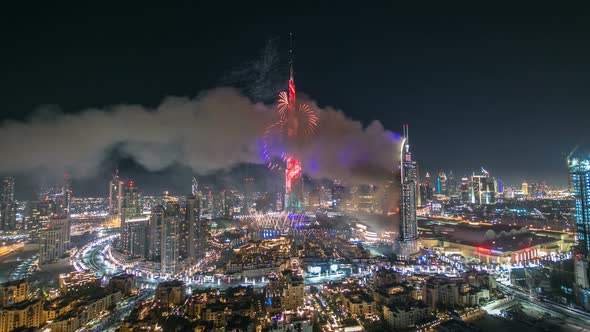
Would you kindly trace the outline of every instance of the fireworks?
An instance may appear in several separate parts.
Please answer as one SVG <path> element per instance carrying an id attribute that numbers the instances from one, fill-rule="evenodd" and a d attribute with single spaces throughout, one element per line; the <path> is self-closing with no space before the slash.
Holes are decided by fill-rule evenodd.
<path id="1" fill-rule="evenodd" d="M 250 221 L 250 225 L 258 229 L 268 229 L 280 231 L 285 231 L 291 228 L 295 228 L 305 224 L 305 216 L 300 214 L 290 215 L 287 213 L 273 213 L 271 214 L 257 214 L 247 217 L 245 221 Z"/>
<path id="2" fill-rule="evenodd" d="M 313 135 L 318 125 L 318 117 L 308 104 L 302 103 L 296 103 L 296 87 L 294 82 L 293 63 L 291 58 L 290 69 L 290 78 L 288 82 L 288 91 L 283 91 L 279 93 L 276 109 L 276 120 L 265 130 L 264 139 L 264 157 L 271 169 L 281 169 L 286 162 L 289 169 L 289 163 L 293 164 L 298 163 L 297 172 L 301 173 L 301 163 L 283 151 L 271 151 L 271 148 L 281 150 L 293 144 L 299 144 L 308 138 Z M 280 162 L 276 160 L 279 157 Z M 287 182 L 289 177 L 287 176 Z"/>

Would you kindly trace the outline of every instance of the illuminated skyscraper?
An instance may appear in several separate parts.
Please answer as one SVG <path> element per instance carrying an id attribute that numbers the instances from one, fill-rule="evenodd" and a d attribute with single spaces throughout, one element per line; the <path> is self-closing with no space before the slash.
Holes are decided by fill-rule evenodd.
<path id="1" fill-rule="evenodd" d="M 521 187 L 521 191 L 523 195 L 528 195 L 529 193 L 528 185 L 525 180 L 525 182 L 523 182 Z"/>
<path id="2" fill-rule="evenodd" d="M 409 143 L 408 126 L 404 124 L 403 131 L 404 137 L 402 142 L 400 160 L 401 189 L 400 206 L 400 230 L 396 250 L 397 255 L 402 259 L 406 259 L 419 252 L 419 245 L 417 228 L 416 207 L 416 165 L 412 158 L 409 148 Z"/>
<path id="3" fill-rule="evenodd" d="M 153 209 L 149 221 L 149 246 L 147 259 L 153 261 L 160 261 L 161 257 L 161 248 L 162 228 L 164 216 L 165 211 L 163 205 L 156 205 Z"/>
<path id="4" fill-rule="evenodd" d="M 502 179 L 497 179 L 496 193 L 497 192 L 499 194 L 503 194 L 504 192 L 504 184 Z"/>
<path id="5" fill-rule="evenodd" d="M 2 190 L 0 198 L 0 227 L 2 231 L 12 230 L 16 230 L 16 204 L 14 195 L 15 187 L 14 177 L 5 177 L 2 182 Z"/>
<path id="6" fill-rule="evenodd" d="M 578 243 L 578 252 L 586 259 L 590 257 L 590 157 L 581 159 L 577 158 L 571 158 L 571 155 L 568 159 L 568 164 L 570 177 L 570 181 L 575 201 L 576 232 Z"/>
<path id="7" fill-rule="evenodd" d="M 479 204 L 486 205 L 495 203 L 495 195 L 494 180 L 485 169 L 482 168 L 482 175 L 477 175 L 473 174 L 471 178 L 471 203 L 475 204 Z"/>
<path id="8" fill-rule="evenodd" d="M 162 225 L 161 250 L 161 271 L 164 273 L 171 274 L 176 273 L 178 260 L 180 239 L 179 238 L 179 221 L 177 210 L 174 205 L 168 205 L 167 204 Z"/>
<path id="9" fill-rule="evenodd" d="M 197 259 L 197 236 L 199 232 L 199 227 L 198 223 L 201 214 L 200 205 L 200 201 L 198 197 L 190 195 L 186 198 L 186 202 L 179 211 L 183 215 L 176 218 L 180 220 L 179 227 L 179 253 L 178 251 L 179 260 L 192 259 Z"/>
<path id="10" fill-rule="evenodd" d="M 122 194 L 123 184 L 120 180 L 118 173 L 118 170 L 116 170 L 109 184 L 109 215 L 114 216 L 119 215 L 122 201 Z"/>
<path id="11" fill-rule="evenodd" d="M 193 196 L 196 196 L 198 192 L 198 181 L 196 177 L 193 177 L 192 181 L 191 192 Z"/>
<path id="12" fill-rule="evenodd" d="M 71 175 L 66 173 L 65 175 L 64 173 L 64 185 L 62 190 L 62 194 L 64 199 L 64 209 L 63 214 L 69 216 L 71 212 L 71 205 L 73 197 L 72 182 L 72 180 Z"/>
<path id="13" fill-rule="evenodd" d="M 131 248 L 133 241 L 129 232 L 131 228 L 131 223 L 143 219 L 142 212 L 142 208 L 140 202 L 140 194 L 137 187 L 134 185 L 133 181 L 130 181 L 123 186 L 122 193 L 122 201 L 120 211 L 120 223 L 121 221 L 120 230 L 121 234 L 120 241 L 120 250 L 124 253 L 130 255 L 132 251 Z"/>
<path id="14" fill-rule="evenodd" d="M 437 182 L 437 194 L 442 195 L 448 196 L 448 188 L 447 177 L 445 172 L 441 170 L 438 177 Z"/>
<path id="15" fill-rule="evenodd" d="M 470 183 L 469 178 L 465 177 L 461 179 L 460 193 L 461 191 L 461 202 L 464 203 L 469 203 L 470 201 Z"/>

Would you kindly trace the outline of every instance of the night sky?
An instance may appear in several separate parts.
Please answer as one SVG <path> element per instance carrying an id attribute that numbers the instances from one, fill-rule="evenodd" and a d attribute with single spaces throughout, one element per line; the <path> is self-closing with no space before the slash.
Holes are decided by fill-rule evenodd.
<path id="1" fill-rule="evenodd" d="M 257 57 L 270 38 L 277 42 L 283 55 L 287 54 L 289 31 L 295 34 L 297 88 L 317 101 L 320 106 L 333 106 L 365 124 L 378 119 L 388 129 L 399 132 L 403 123 L 409 123 L 412 147 L 422 171 L 453 170 L 458 177 L 484 167 L 493 175 L 513 184 L 545 180 L 549 183 L 563 185 L 567 179 L 563 155 L 579 144 L 589 144 L 590 100 L 590 10 L 554 2 L 554 7 L 472 8 L 444 6 L 373 8 L 371 13 L 337 13 L 334 8 L 299 8 L 295 11 L 306 15 L 288 17 L 282 8 L 223 9 L 202 7 L 196 4 L 162 8 L 126 5 L 75 8 L 51 2 L 34 7 L 5 9 L 1 20 L 0 87 L 2 94 L 0 117 L 4 120 L 24 120 L 42 105 L 55 105 L 68 114 L 89 108 L 128 103 L 155 106 L 166 96 L 194 96 L 203 90 L 216 87 L 228 71 Z M 141 173 L 152 181 L 165 180 L 166 174 L 149 175 L 130 163 L 126 171 Z M 105 194 L 107 187 L 98 181 L 93 191 L 87 181 L 82 192 Z"/>

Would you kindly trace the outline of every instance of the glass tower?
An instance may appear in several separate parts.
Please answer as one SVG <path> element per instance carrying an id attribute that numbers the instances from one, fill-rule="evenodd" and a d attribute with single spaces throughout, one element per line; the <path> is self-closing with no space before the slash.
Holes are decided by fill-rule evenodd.
<path id="1" fill-rule="evenodd" d="M 399 258 L 406 259 L 419 252 L 419 245 L 417 228 L 416 207 L 417 203 L 416 190 L 416 184 L 417 180 L 416 171 L 416 164 L 413 160 L 409 150 L 408 133 L 408 127 L 404 124 L 404 137 L 401 148 L 400 163 L 401 186 L 400 209 L 400 228 L 397 248 L 396 252 Z"/>
<path id="2" fill-rule="evenodd" d="M 571 187 L 575 200 L 576 232 L 579 249 L 579 253 L 588 258 L 590 251 L 590 166 L 590 156 L 583 158 L 568 158 L 568 164 L 570 176 Z"/>

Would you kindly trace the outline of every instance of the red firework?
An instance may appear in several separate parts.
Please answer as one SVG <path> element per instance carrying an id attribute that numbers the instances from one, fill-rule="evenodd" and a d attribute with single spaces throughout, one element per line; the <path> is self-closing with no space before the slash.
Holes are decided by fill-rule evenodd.
<path id="1" fill-rule="evenodd" d="M 283 168 L 282 164 L 288 160 L 287 153 L 282 152 L 280 156 L 273 156 L 270 150 L 272 143 L 283 146 L 302 142 L 311 136 L 317 128 L 318 122 L 318 118 L 314 111 L 306 103 L 296 103 L 296 96 L 295 85 L 292 77 L 289 81 L 289 92 L 283 91 L 279 93 L 276 111 L 276 119 L 265 131 L 265 151 L 264 156 L 268 164 L 271 169 Z M 281 163 L 272 157 L 280 157 Z"/>

